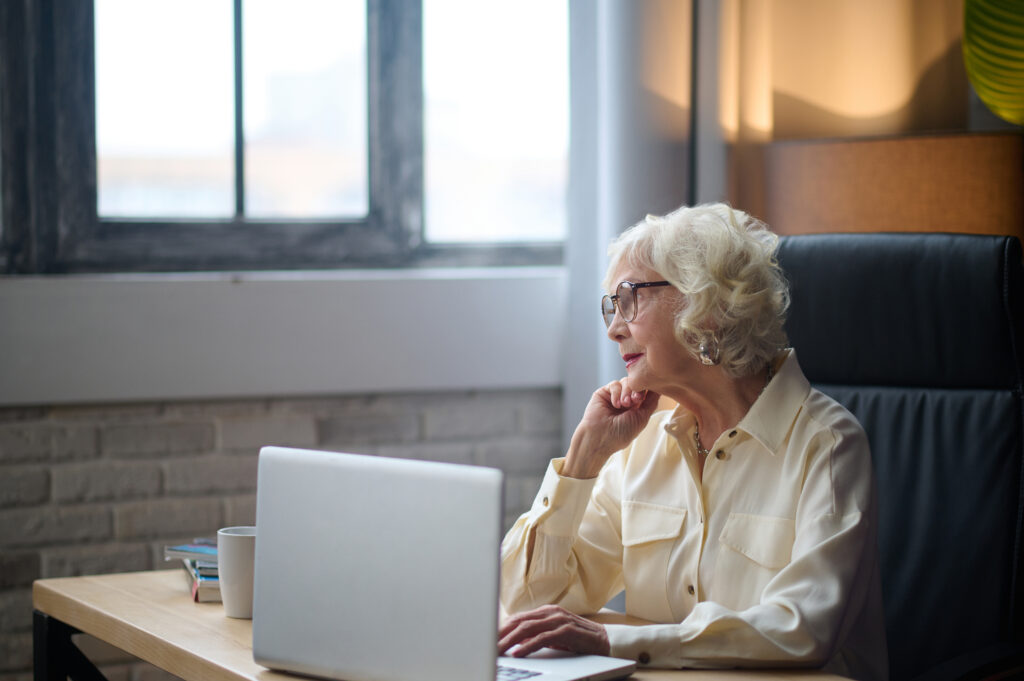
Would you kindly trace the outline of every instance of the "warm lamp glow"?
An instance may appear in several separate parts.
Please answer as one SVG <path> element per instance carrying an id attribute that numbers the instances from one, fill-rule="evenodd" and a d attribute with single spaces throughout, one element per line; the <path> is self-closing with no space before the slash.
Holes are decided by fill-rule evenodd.
<path id="1" fill-rule="evenodd" d="M 947 57 L 959 50 L 961 0 L 935 0 L 924 5 L 916 0 L 862 0 L 826 2 L 819 0 L 775 0 L 771 3 L 747 0 L 722 0 L 720 18 L 720 125 L 727 140 L 762 141 L 802 137 L 878 135 L 903 132 L 915 114 L 912 105 L 920 107 L 923 87 L 937 75 L 944 76 L 949 63 Z"/>
<path id="2" fill-rule="evenodd" d="M 691 3 L 674 0 L 658 0 L 647 5 L 644 12 L 643 69 L 643 84 L 661 105 L 652 111 L 652 125 L 667 137 L 678 139 L 687 139 L 689 135 L 689 116 L 691 92 L 691 57 L 689 41 L 679 40 L 679 36 L 691 35 L 692 11 Z"/>
<path id="3" fill-rule="evenodd" d="M 766 141 L 770 139 L 773 125 L 772 85 L 773 79 L 772 46 L 773 4 L 760 2 L 742 4 L 739 26 L 739 91 L 740 133 L 755 141 Z"/>
<path id="4" fill-rule="evenodd" d="M 890 0 L 860 0 L 856 2 L 790 2 L 774 3 L 773 44 L 772 48 L 775 65 L 772 88 L 776 93 L 786 95 L 832 113 L 849 117 L 874 117 L 899 108 L 908 101 L 916 84 L 918 75 L 912 60 L 913 23 L 907 3 Z"/>
<path id="5" fill-rule="evenodd" d="M 739 23 L 740 9 L 737 0 L 723 0 L 720 6 L 719 73 L 719 122 L 722 135 L 727 142 L 731 143 L 737 140 L 739 128 L 739 109 L 738 104 L 739 82 Z"/>

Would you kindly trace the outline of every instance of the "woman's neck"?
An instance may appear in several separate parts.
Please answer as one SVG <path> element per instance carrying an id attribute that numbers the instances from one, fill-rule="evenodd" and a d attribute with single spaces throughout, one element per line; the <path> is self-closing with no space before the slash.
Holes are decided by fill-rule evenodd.
<path id="1" fill-rule="evenodd" d="M 663 392 L 693 414 L 697 422 L 701 446 L 709 450 L 721 434 L 736 425 L 745 416 L 764 388 L 769 380 L 768 369 L 763 369 L 751 375 L 737 378 L 727 375 L 719 366 L 701 367 L 692 381 Z"/>

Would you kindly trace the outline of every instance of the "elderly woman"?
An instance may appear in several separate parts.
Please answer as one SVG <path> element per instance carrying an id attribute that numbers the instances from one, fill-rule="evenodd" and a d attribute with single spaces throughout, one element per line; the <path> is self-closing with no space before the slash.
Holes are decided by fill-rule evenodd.
<path id="1" fill-rule="evenodd" d="M 784 335 L 783 324 L 789 301 L 787 283 L 774 258 L 777 237 L 750 216 L 721 204 L 680 209 L 664 217 L 650 217 L 625 232 L 611 246 L 602 309 L 609 337 L 618 344 L 627 376 L 595 391 L 563 457 L 551 462 L 532 508 L 511 528 L 502 545 L 502 604 L 510 616 L 500 629 L 500 651 L 519 656 L 546 647 L 635 659 L 641 665 L 662 667 L 815 666 L 860 680 L 886 679 L 887 658 L 876 549 L 876 514 L 869 446 L 862 428 L 846 409 L 809 385 Z M 651 624 L 603 626 L 579 615 L 595 613 L 624 589 L 626 613 Z M 675 410 L 656 411 L 662 395 L 676 402 Z"/>

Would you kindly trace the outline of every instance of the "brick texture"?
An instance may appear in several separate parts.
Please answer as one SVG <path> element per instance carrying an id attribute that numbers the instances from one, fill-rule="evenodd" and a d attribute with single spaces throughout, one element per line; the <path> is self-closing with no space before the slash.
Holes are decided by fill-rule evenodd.
<path id="1" fill-rule="evenodd" d="M 518 430 L 526 434 L 535 435 L 544 435 L 560 437 L 562 426 L 562 407 L 560 395 L 554 392 L 549 392 L 538 395 L 537 399 L 520 403 L 517 407 L 518 425 Z"/>
<path id="2" fill-rule="evenodd" d="M 224 512 L 225 526 L 238 526 L 255 525 L 256 517 L 256 495 L 239 496 L 235 495 L 225 498 L 224 503 Z"/>
<path id="3" fill-rule="evenodd" d="M 201 535 L 213 535 L 222 524 L 223 518 L 220 499 L 212 498 L 193 499 L 189 498 L 165 498 L 121 504 L 114 509 L 116 535 L 119 540 L 132 540 L 163 536 L 192 534 Z"/>
<path id="4" fill-rule="evenodd" d="M 269 444 L 341 450 L 384 456 L 497 467 L 505 471 L 506 527 L 531 504 L 549 457 L 561 455 L 561 394 L 552 390 L 503 391 L 312 397 L 168 403 L 13 407 L 0 409 L 0 681 L 28 681 L 31 677 L 31 584 L 34 579 L 154 569 L 181 569 L 162 560 L 162 546 L 213 534 L 220 527 L 255 523 L 258 447 Z M 87 643 L 87 649 L 110 681 L 174 681 L 174 677 L 132 657 Z"/>
<path id="5" fill-rule="evenodd" d="M 166 488 L 168 494 L 184 496 L 195 494 L 255 492 L 257 476 L 257 457 L 254 452 L 252 456 L 214 456 L 191 459 L 174 460 L 167 463 Z"/>
<path id="6" fill-rule="evenodd" d="M 213 423 L 144 423 L 109 426 L 101 431 L 102 448 L 105 454 L 114 457 L 156 457 L 210 452 L 213 448 L 215 441 L 215 429 Z"/>
<path id="7" fill-rule="evenodd" d="M 519 438 L 506 438 L 477 445 L 474 456 L 479 464 L 493 466 L 511 473 L 523 473 L 537 471 L 543 471 L 550 459 L 561 456 L 562 452 L 557 442 L 552 438 L 521 437 Z"/>
<path id="8" fill-rule="evenodd" d="M 42 565 L 41 576 L 48 578 L 112 573 L 145 570 L 154 567 L 148 546 L 145 542 L 129 543 L 67 545 L 47 548 L 42 551 Z"/>
<path id="9" fill-rule="evenodd" d="M 324 445 L 342 450 L 361 451 L 363 446 L 381 443 L 414 442 L 419 439 L 419 415 L 414 413 L 368 413 L 352 415 L 344 414 L 321 420 L 319 428 L 320 442 Z"/>
<path id="10" fill-rule="evenodd" d="M 32 630 L 32 599 L 31 588 L 0 591 L 0 634 L 9 632 L 28 631 Z"/>
<path id="11" fill-rule="evenodd" d="M 93 458 L 98 455 L 97 433 L 96 429 L 88 426 L 41 423 L 25 423 L 16 423 L 0 426 L 0 460 L 8 463 L 25 462 L 61 461 Z"/>
<path id="12" fill-rule="evenodd" d="M 40 576 L 41 564 L 40 554 L 36 551 L 12 551 L 5 546 L 0 552 L 0 589 L 7 589 L 31 585 L 32 581 Z"/>
<path id="13" fill-rule="evenodd" d="M 50 475 L 48 469 L 37 467 L 9 467 L 0 478 L 0 508 L 16 506 L 27 506 L 39 504 L 48 500 L 50 489 Z"/>
<path id="14" fill-rule="evenodd" d="M 31 631 L 20 631 L 16 632 L 5 632 L 0 635 L 0 672 L 11 672 L 26 671 L 31 669 L 32 657 L 32 642 Z"/>
<path id="15" fill-rule="evenodd" d="M 80 464 L 58 467 L 53 470 L 53 493 L 56 501 L 65 503 L 144 498 L 150 498 L 159 494 L 161 488 L 162 470 L 159 463 L 150 462 L 140 463 L 103 460 L 84 464 Z"/>
<path id="16" fill-rule="evenodd" d="M 10 462 L 29 461 L 45 461 L 50 459 L 52 449 L 50 445 L 52 429 L 44 426 L 23 425 L 12 425 L 0 426 L 0 459 Z"/>
<path id="17" fill-rule="evenodd" d="M 384 445 L 376 448 L 376 455 L 394 458 L 413 459 L 463 464 L 476 464 L 473 454 L 473 444 L 468 442 L 452 442 L 448 443 L 436 442 L 425 443 L 420 442 L 397 445 Z"/>
<path id="18" fill-rule="evenodd" d="M 223 419 L 221 423 L 220 437 L 222 449 L 257 449 L 265 445 L 275 445 L 299 447 L 310 447 L 318 444 L 315 419 L 306 415 L 274 415 L 268 416 Z"/>
<path id="19" fill-rule="evenodd" d="M 496 405 L 491 405 L 486 398 L 462 403 L 451 403 L 436 407 L 427 407 L 424 414 L 424 437 L 429 440 L 442 439 L 446 440 L 475 439 L 508 435 L 515 432 L 516 414 L 513 408 L 505 405 L 503 399 Z"/>
<path id="20" fill-rule="evenodd" d="M 97 541 L 112 538 L 112 521 L 110 509 L 103 506 L 80 506 L 58 507 L 48 506 L 0 511 L 0 546 L 9 547 L 19 547 L 49 545 L 64 543 Z"/>

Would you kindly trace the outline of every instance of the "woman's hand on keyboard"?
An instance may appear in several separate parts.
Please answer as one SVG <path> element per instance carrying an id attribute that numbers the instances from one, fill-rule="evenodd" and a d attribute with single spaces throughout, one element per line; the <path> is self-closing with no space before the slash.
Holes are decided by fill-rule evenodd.
<path id="1" fill-rule="evenodd" d="M 516 657 L 523 657 L 545 647 L 583 654 L 609 655 L 610 645 L 605 628 L 601 625 L 554 605 L 547 605 L 536 609 L 510 616 L 499 629 L 499 655 L 507 653 Z"/>

